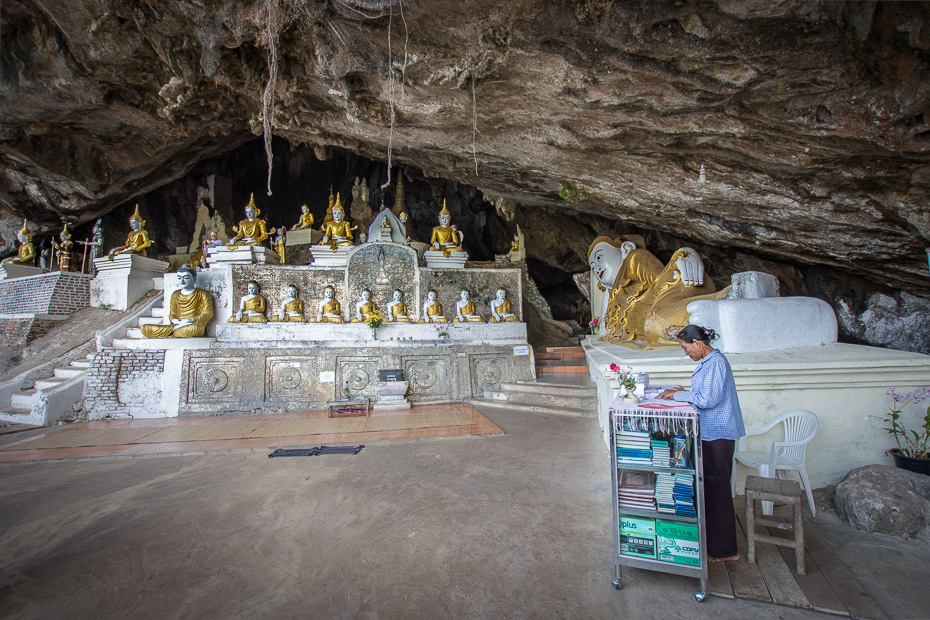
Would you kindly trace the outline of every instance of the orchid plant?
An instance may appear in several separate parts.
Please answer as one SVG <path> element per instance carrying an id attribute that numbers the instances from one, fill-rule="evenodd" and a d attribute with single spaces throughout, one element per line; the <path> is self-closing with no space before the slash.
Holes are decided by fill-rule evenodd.
<path id="1" fill-rule="evenodd" d="M 447 337 L 449 334 L 449 328 L 447 323 L 433 323 L 434 328 L 437 332 L 438 337 L 443 338 Z"/>
<path id="2" fill-rule="evenodd" d="M 930 406 L 927 407 L 920 433 L 912 429 L 908 429 L 900 422 L 901 412 L 910 403 L 918 404 L 930 398 L 930 386 L 915 389 L 907 394 L 898 394 L 893 387 L 887 391 L 893 402 L 888 412 L 883 416 L 869 416 L 885 421 L 884 429 L 894 437 L 898 451 L 902 455 L 914 458 L 930 458 Z"/>
<path id="3" fill-rule="evenodd" d="M 610 370 L 615 373 L 620 384 L 629 390 L 634 390 L 636 386 L 636 379 L 630 367 L 622 368 L 616 364 L 612 363 L 610 365 Z"/>

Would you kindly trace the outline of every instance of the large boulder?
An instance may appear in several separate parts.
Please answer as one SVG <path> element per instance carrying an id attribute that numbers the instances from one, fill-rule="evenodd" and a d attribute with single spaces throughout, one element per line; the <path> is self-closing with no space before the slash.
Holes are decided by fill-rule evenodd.
<path id="1" fill-rule="evenodd" d="M 836 487 L 835 505 L 840 516 L 851 526 L 866 532 L 876 532 L 908 538 L 915 535 L 930 524 L 930 477 L 886 465 L 870 465 L 850 471 Z"/>

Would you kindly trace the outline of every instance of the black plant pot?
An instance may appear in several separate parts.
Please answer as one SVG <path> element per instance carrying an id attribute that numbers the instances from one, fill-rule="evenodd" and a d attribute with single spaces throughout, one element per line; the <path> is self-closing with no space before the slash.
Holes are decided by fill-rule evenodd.
<path id="1" fill-rule="evenodd" d="M 892 457 L 895 467 L 930 476 L 930 458 L 915 458 L 900 454 L 899 449 L 895 448 L 888 450 Z"/>

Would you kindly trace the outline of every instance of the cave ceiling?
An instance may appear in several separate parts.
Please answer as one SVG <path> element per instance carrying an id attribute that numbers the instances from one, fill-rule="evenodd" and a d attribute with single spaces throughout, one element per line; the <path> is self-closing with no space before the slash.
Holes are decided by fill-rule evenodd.
<path id="1" fill-rule="evenodd" d="M 230 152 L 269 128 L 294 146 L 339 147 L 359 155 L 414 168 L 423 176 L 472 184 L 493 202 L 592 214 L 702 242 L 798 263 L 837 267 L 902 289 L 926 289 L 930 224 L 930 29 L 927 2 L 829 2 L 806 0 L 620 1 L 379 0 L 226 2 L 215 0 L 7 0 L 0 8 L 0 220 L 0 233 L 10 249 L 17 218 L 28 216 L 40 233 L 80 224 L 184 175 L 199 162 Z M 273 73 L 274 92 L 267 119 L 262 105 Z M 706 166 L 707 183 L 698 183 L 700 165 Z"/>

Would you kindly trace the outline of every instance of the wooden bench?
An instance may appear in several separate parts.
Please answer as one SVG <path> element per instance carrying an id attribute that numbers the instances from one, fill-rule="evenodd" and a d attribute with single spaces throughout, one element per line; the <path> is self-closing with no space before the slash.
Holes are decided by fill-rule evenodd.
<path id="1" fill-rule="evenodd" d="M 798 482 L 786 480 L 753 476 L 747 476 L 745 488 L 746 506 L 746 520 L 748 563 L 755 564 L 755 543 L 759 541 L 794 548 L 798 575 L 806 575 L 804 541 L 803 514 L 801 500 L 801 490 Z M 792 506 L 793 512 L 793 526 L 775 520 L 762 518 L 756 519 L 755 512 L 755 500 L 767 501 Z M 762 526 L 772 527 L 783 530 L 794 530 L 794 540 L 757 533 L 755 527 L 757 523 Z"/>

